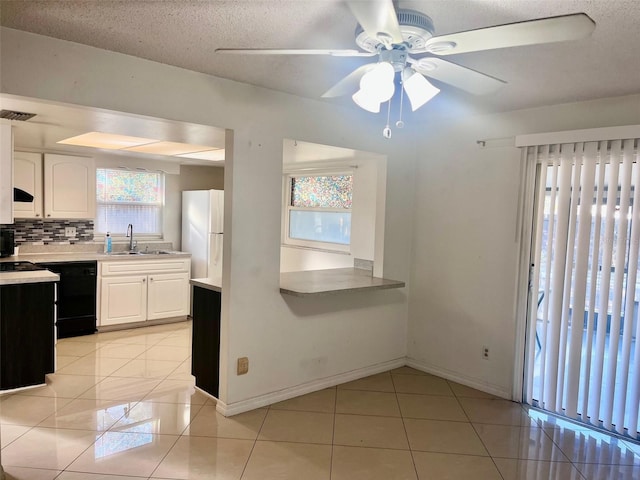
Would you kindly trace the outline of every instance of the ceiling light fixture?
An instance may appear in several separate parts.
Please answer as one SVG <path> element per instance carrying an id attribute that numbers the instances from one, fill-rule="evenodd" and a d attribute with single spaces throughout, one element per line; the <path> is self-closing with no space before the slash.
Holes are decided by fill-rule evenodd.
<path id="1" fill-rule="evenodd" d="M 204 160 L 220 161 L 224 159 L 224 149 L 219 149 L 212 146 L 201 145 L 162 141 L 153 139 L 98 132 L 90 132 L 61 140 L 57 142 L 59 144 L 102 149 L 125 151 L 158 155 L 190 158 Z"/>
<path id="2" fill-rule="evenodd" d="M 394 79 L 395 75 L 395 68 L 388 62 L 384 61 L 378 63 L 369 71 L 362 76 L 360 80 L 360 89 L 352 97 L 355 103 L 362 108 L 373 113 L 380 112 L 380 104 L 391 99 L 395 91 Z"/>
<path id="3" fill-rule="evenodd" d="M 408 60 L 406 52 L 402 47 L 392 50 L 380 52 L 381 61 L 364 73 L 360 79 L 360 88 L 352 97 L 353 101 L 361 108 L 372 113 L 379 113 L 381 104 L 392 100 L 396 90 L 395 85 L 395 73 L 400 71 L 400 82 L 402 86 L 400 92 L 400 118 L 396 124 L 400 129 L 404 124 L 401 117 L 402 113 L 403 93 L 406 92 L 413 112 L 417 110 L 441 91 L 429 82 L 426 77 L 407 64 Z M 391 131 L 389 123 L 390 107 L 390 102 L 387 114 L 387 121 L 382 135 L 386 138 L 391 138 Z"/>
<path id="4" fill-rule="evenodd" d="M 430 100 L 441 91 L 434 86 L 421 74 L 410 68 L 405 68 L 402 73 L 402 80 L 403 87 L 407 94 L 413 111 L 415 111 Z"/>

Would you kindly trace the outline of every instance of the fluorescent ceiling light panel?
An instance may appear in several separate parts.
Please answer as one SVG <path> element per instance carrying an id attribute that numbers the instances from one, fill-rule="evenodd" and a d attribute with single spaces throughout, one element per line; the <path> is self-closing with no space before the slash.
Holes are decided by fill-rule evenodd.
<path id="1" fill-rule="evenodd" d="M 199 152 L 183 154 L 176 156 L 183 158 L 187 158 L 203 160 L 217 161 L 221 161 L 225 160 L 225 149 L 216 149 L 214 150 L 208 150 Z"/>
<path id="2" fill-rule="evenodd" d="M 167 155 L 171 156 L 197 152 L 208 150 L 211 150 L 212 146 L 194 145 L 174 142 L 159 141 L 153 143 L 126 148 L 126 150 L 136 152 L 152 154 Z"/>
<path id="3" fill-rule="evenodd" d="M 129 136 L 96 132 L 91 132 L 69 138 L 56 142 L 60 144 L 79 146 L 116 150 L 157 142 L 157 140 L 138 137 Z"/>

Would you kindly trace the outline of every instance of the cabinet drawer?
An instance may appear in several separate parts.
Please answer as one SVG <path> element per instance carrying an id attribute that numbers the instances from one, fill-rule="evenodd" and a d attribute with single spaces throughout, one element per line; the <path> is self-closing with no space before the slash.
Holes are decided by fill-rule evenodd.
<path id="1" fill-rule="evenodd" d="M 101 262 L 101 275 L 105 276 L 129 274 L 143 274 L 163 272 L 163 273 L 180 272 L 188 272 L 190 265 L 190 258 L 183 259 L 136 261 L 127 260 L 121 261 L 117 261 Z"/>

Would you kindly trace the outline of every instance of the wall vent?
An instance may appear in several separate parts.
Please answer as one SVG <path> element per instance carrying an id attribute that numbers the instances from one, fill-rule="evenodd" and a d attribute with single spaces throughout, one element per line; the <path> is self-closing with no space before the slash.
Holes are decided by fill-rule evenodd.
<path id="1" fill-rule="evenodd" d="M 0 112 L 0 118 L 18 121 L 25 121 L 32 118 L 37 115 L 33 113 L 22 112 L 2 109 Z"/>

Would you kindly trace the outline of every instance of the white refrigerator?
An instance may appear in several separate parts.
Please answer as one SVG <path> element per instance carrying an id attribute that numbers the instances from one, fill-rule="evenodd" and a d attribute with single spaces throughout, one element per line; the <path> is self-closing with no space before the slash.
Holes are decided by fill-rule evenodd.
<path id="1" fill-rule="evenodd" d="M 220 281 L 222 276 L 223 227 L 224 199 L 224 190 L 195 190 L 195 191 L 182 191 L 182 251 L 191 253 L 191 278 L 208 278 Z"/>

